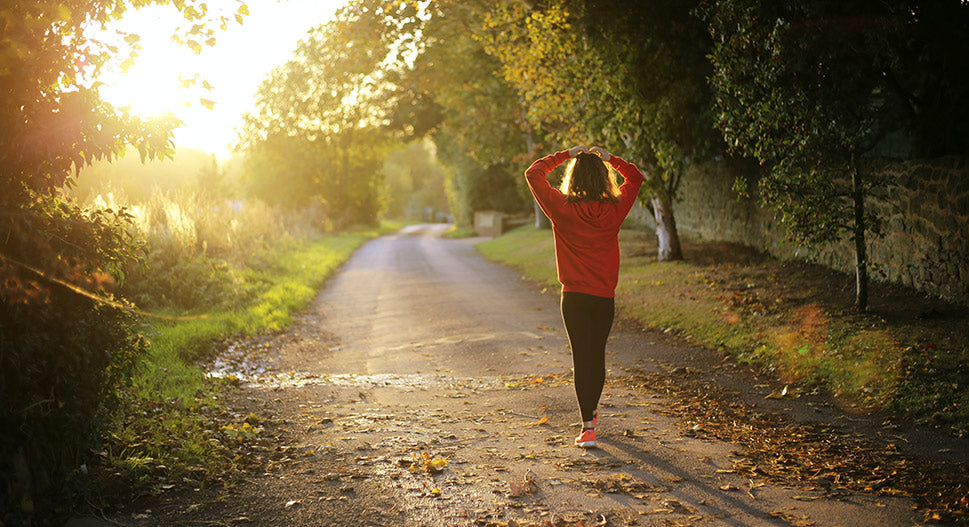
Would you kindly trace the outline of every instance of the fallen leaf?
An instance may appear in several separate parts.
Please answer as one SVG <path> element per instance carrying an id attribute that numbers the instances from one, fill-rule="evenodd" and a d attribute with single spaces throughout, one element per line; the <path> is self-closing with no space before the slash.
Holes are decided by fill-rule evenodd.
<path id="1" fill-rule="evenodd" d="M 769 395 L 765 396 L 765 399 L 781 399 L 788 395 L 789 388 L 786 384 L 783 389 L 779 392 L 773 390 Z"/>
<path id="2" fill-rule="evenodd" d="M 414 453 L 409 470 L 413 473 L 424 471 L 430 473 L 437 473 L 443 471 L 447 464 L 447 459 L 442 457 L 433 457 L 427 452 L 421 452 L 420 454 Z"/>
<path id="3" fill-rule="evenodd" d="M 529 426 L 536 426 L 544 424 L 548 422 L 548 420 L 547 416 L 543 416 L 542 418 L 535 422 L 530 424 Z"/>

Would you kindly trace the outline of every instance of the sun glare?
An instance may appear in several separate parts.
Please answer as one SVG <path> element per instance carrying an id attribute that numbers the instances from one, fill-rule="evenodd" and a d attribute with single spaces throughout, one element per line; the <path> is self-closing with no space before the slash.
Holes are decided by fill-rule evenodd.
<path id="1" fill-rule="evenodd" d="M 128 69 L 121 68 L 121 59 L 102 75 L 101 95 L 109 103 L 130 108 L 135 114 L 145 117 L 171 113 L 184 124 L 175 131 L 176 148 L 198 148 L 214 154 L 223 159 L 228 157 L 242 114 L 252 110 L 254 95 L 259 84 L 273 68 L 289 59 L 298 42 L 310 28 L 326 22 L 345 0 L 247 0 L 249 15 L 241 26 L 230 23 L 226 30 L 216 32 L 216 46 L 204 47 L 199 54 L 171 39 L 177 27 L 185 22 L 172 6 L 151 6 L 131 11 L 99 37 L 111 40 L 116 30 L 140 35 L 140 52 Z M 226 10 L 230 19 L 238 5 L 234 0 L 209 0 L 209 11 Z"/>
<path id="2" fill-rule="evenodd" d="M 170 112 L 177 114 L 185 114 L 184 110 L 191 106 L 190 90 L 180 85 L 179 77 L 182 73 L 179 68 L 180 61 L 177 51 L 168 49 L 143 54 L 135 65 L 126 72 L 118 74 L 115 80 L 102 89 L 102 95 L 116 105 L 130 107 L 133 112 L 144 117 Z"/>

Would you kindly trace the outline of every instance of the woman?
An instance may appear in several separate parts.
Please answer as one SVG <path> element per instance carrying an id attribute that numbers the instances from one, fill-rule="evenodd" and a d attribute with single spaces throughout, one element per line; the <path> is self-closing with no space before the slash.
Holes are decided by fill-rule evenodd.
<path id="1" fill-rule="evenodd" d="M 541 208 L 552 222 L 558 278 L 562 285 L 561 310 L 573 357 L 574 385 L 584 427 L 574 443 L 581 448 L 594 448 L 596 444 L 597 407 L 605 380 L 605 347 L 614 317 L 614 293 L 618 281 L 619 255 L 618 233 L 621 225 L 634 203 L 643 181 L 643 176 L 636 166 L 597 147 L 576 146 L 544 157 L 534 162 L 525 172 L 528 185 Z M 548 173 L 570 158 L 574 158 L 568 167 L 560 189 L 553 188 L 546 179 Z M 615 177 L 603 162 L 609 163 L 626 180 L 618 189 Z"/>

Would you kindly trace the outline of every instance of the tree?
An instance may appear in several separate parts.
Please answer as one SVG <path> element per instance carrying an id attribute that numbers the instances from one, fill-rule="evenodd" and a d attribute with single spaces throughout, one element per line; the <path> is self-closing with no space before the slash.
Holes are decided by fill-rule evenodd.
<path id="1" fill-rule="evenodd" d="M 452 210 L 457 224 L 470 224 L 473 210 L 497 210 L 514 213 L 524 210 L 527 192 L 521 175 L 534 152 L 529 147 L 529 125 L 525 119 L 518 95 L 500 74 L 501 63 L 485 52 L 480 42 L 473 38 L 473 32 L 480 29 L 485 2 L 440 1 L 429 4 L 422 20 L 419 45 L 413 66 L 400 80 L 399 86 L 403 93 L 417 93 L 422 100 L 433 101 L 439 119 L 429 131 L 438 147 L 438 158 L 448 166 L 448 187 Z"/>
<path id="2" fill-rule="evenodd" d="M 135 0 L 128 2 L 100 0 L 41 0 L 30 2 L 6 2 L 0 10 L 0 188 L 0 351 L 0 502 L 3 511 L 48 511 L 71 502 L 65 483 L 80 458 L 96 440 L 100 422 L 118 384 L 123 383 L 143 348 L 133 318 L 109 298 L 111 286 L 123 278 L 125 268 L 137 256 L 137 247 L 126 230 L 126 213 L 114 210 L 84 210 L 61 194 L 93 160 L 117 158 L 128 145 L 137 148 L 143 158 L 165 157 L 171 153 L 171 131 L 178 123 L 170 117 L 146 121 L 100 100 L 98 79 L 108 63 L 135 60 L 138 35 L 91 37 L 91 30 L 121 17 L 127 9 L 151 5 L 174 5 L 189 24 L 174 36 L 195 49 L 213 43 L 215 28 L 245 14 L 245 4 L 238 2 L 238 11 L 225 15 L 208 11 L 204 0 Z M 2 523 L 32 523 L 28 518 L 4 515 Z"/>
<path id="3" fill-rule="evenodd" d="M 868 288 L 866 236 L 878 233 L 879 220 L 866 206 L 866 197 L 881 181 L 865 168 L 862 157 L 888 153 L 886 137 L 909 144 L 900 155 L 931 151 L 929 145 L 943 145 L 966 152 L 968 104 L 955 94 L 966 85 L 969 9 L 964 3 L 911 0 L 867 1 L 804 0 L 795 2 L 773 2 L 757 0 L 722 0 L 708 3 L 701 9 L 715 42 L 712 53 L 718 124 L 732 152 L 758 159 L 768 170 L 757 182 L 762 203 L 778 211 L 791 239 L 810 246 L 821 246 L 847 234 L 855 246 L 856 306 L 860 311 L 868 308 Z M 938 141 L 934 128 L 945 130 L 946 141 Z"/>
<path id="4" fill-rule="evenodd" d="M 388 217 L 415 219 L 426 221 L 435 221 L 436 213 L 446 213 L 449 209 L 445 189 L 445 174 L 436 157 L 436 150 L 433 143 L 428 137 L 411 143 L 390 153 L 383 164 L 384 184 L 383 200 L 385 204 L 385 212 Z M 425 213 L 428 209 L 432 211 L 430 217 Z"/>
<path id="5" fill-rule="evenodd" d="M 382 186 L 380 166 L 392 138 L 390 126 L 393 106 L 393 84 L 387 79 L 395 64 L 402 63 L 404 50 L 396 36 L 408 32 L 410 21 L 397 26 L 399 20 L 413 20 L 416 8 L 408 3 L 389 4 L 373 1 L 354 2 L 339 11 L 333 21 L 311 30 L 300 43 L 292 59 L 272 72 L 258 90 L 255 113 L 245 117 L 239 148 L 247 152 L 250 184 L 256 193 L 269 201 L 296 206 L 318 204 L 323 207 L 331 227 L 343 227 L 353 224 L 373 224 L 378 219 L 380 190 Z"/>
<path id="6" fill-rule="evenodd" d="M 673 212 L 673 201 L 685 165 L 719 151 L 710 113 L 710 91 L 705 80 L 709 65 L 705 58 L 708 40 L 698 19 L 690 13 L 695 2 L 654 0 L 631 6 L 626 2 L 614 1 L 553 0 L 534 7 L 508 2 L 495 6 L 487 20 L 489 30 L 482 35 L 488 50 L 501 60 L 505 77 L 522 95 L 529 120 L 561 145 L 579 142 L 624 145 L 624 155 L 641 166 L 647 176 L 648 205 L 656 221 L 660 260 L 682 258 Z"/>

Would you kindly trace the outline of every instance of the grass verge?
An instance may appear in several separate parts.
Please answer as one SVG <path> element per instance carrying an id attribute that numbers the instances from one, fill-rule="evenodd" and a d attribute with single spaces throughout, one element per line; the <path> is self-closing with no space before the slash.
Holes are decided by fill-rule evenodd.
<path id="1" fill-rule="evenodd" d="M 224 482 L 227 475 L 246 463 L 240 447 L 245 440 L 259 435 L 259 417 L 226 415 L 220 403 L 229 380 L 216 380 L 207 376 L 200 360 L 210 356 L 215 340 L 235 335 L 252 335 L 281 329 L 289 323 L 291 314 L 307 304 L 326 280 L 365 241 L 398 228 L 397 224 L 384 223 L 381 228 L 324 236 L 274 253 L 263 268 L 244 270 L 242 274 L 256 293 L 246 305 L 227 306 L 223 304 L 204 312 L 192 314 L 194 318 L 175 322 L 155 321 L 147 323 L 145 330 L 151 341 L 148 354 L 140 365 L 130 385 L 123 390 L 121 410 L 115 414 L 100 457 L 102 466 L 100 486 L 106 495 L 129 496 L 132 491 L 154 493 L 185 485 L 197 488 Z"/>
<path id="2" fill-rule="evenodd" d="M 853 277 L 805 263 L 780 261 L 738 245 L 683 239 L 684 261 L 657 263 L 655 238 L 650 231 L 625 230 L 619 235 L 623 259 L 616 299 L 619 313 L 635 318 L 648 327 L 672 333 L 708 348 L 725 350 L 739 361 L 758 365 L 793 385 L 814 385 L 830 391 L 848 408 L 866 411 L 888 408 L 961 436 L 969 433 L 969 318 L 964 307 L 950 305 L 902 287 L 871 284 L 871 311 L 861 314 L 852 309 Z M 480 252 L 490 259 L 515 266 L 526 276 L 542 284 L 557 288 L 552 232 L 527 226 L 478 245 Z"/>
<path id="3" fill-rule="evenodd" d="M 453 225 L 443 233 L 442 237 L 449 239 L 458 239 L 463 238 L 474 237 L 478 235 L 472 228 L 468 227 L 460 227 L 460 229 L 457 225 Z"/>

